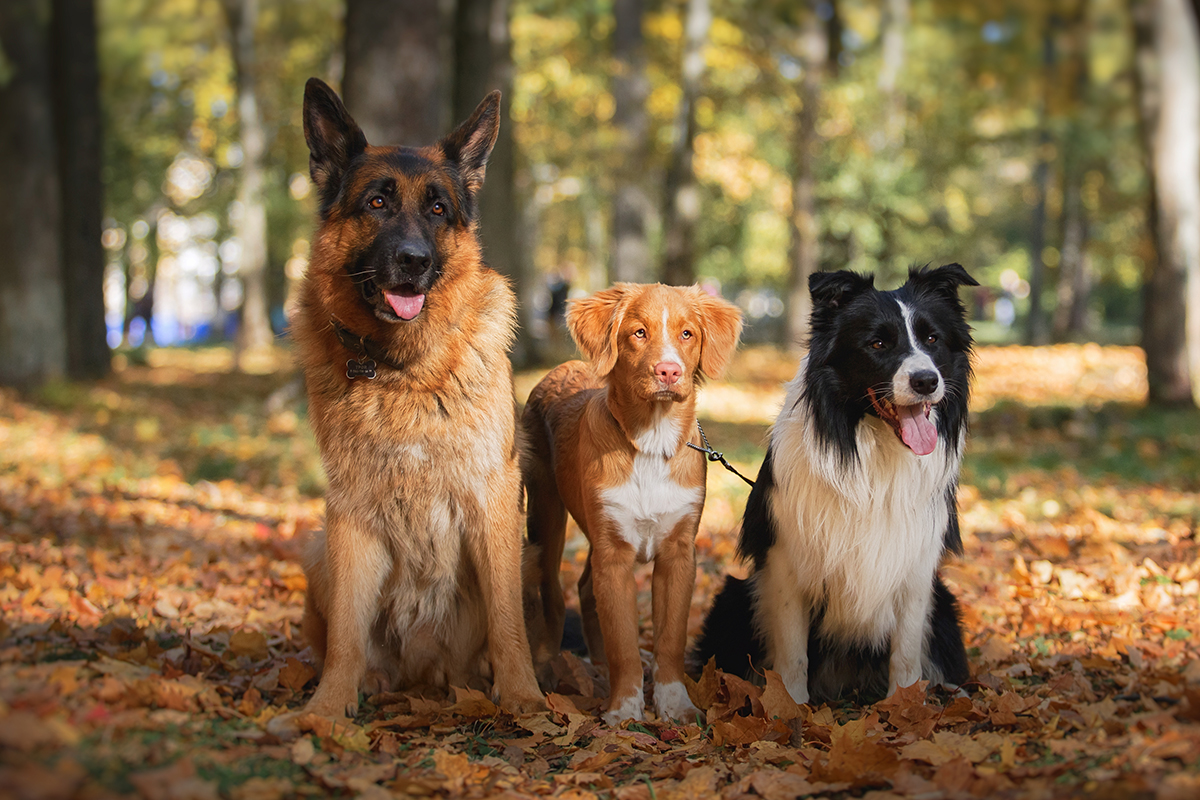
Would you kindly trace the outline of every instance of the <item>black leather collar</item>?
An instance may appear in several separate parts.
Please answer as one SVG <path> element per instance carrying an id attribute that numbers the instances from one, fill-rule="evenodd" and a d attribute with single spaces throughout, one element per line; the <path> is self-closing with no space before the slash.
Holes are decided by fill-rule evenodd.
<path id="1" fill-rule="evenodd" d="M 401 370 L 403 365 L 389 357 L 387 351 L 375 341 L 367 337 L 355 334 L 335 319 L 331 319 L 331 324 L 341 344 L 347 349 L 356 354 L 359 358 L 347 362 L 347 377 L 352 380 L 361 377 L 372 379 L 377 378 L 376 365 L 381 364 L 396 370 Z"/>

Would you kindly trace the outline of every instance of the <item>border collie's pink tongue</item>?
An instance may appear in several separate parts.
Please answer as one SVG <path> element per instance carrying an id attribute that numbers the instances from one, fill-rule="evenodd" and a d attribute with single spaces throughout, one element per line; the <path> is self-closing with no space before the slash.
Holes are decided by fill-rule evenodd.
<path id="1" fill-rule="evenodd" d="M 422 310 L 425 296 L 407 287 L 403 287 L 398 292 L 384 291 L 384 297 L 395 313 L 402 319 L 406 321 L 414 319 Z"/>
<path id="2" fill-rule="evenodd" d="M 929 418 L 929 406 L 924 403 L 905 406 L 895 406 L 900 420 L 902 441 L 916 454 L 923 456 L 932 453 L 937 443 L 937 432 L 936 428 Z"/>

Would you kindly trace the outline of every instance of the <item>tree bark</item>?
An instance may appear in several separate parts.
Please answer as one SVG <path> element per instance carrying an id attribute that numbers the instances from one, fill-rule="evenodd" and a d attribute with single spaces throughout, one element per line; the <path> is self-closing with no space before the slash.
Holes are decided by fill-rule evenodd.
<path id="1" fill-rule="evenodd" d="M 1197 20 L 1186 0 L 1144 0 L 1133 7 L 1138 50 L 1137 57 L 1141 108 L 1152 179 L 1152 221 L 1158 258 L 1149 265 L 1144 285 L 1142 344 L 1146 354 L 1150 402 L 1161 405 L 1182 405 L 1196 402 L 1195 376 L 1200 376 L 1200 267 L 1200 53 Z"/>
<path id="2" fill-rule="evenodd" d="M 816 0 L 810 0 L 803 5 L 798 49 L 803 71 L 798 86 L 800 105 L 794 124 L 793 144 L 792 211 L 790 222 L 790 243 L 785 334 L 785 345 L 789 350 L 798 351 L 804 347 L 811 310 L 811 299 L 808 288 L 808 277 L 819 269 L 820 249 L 816 202 L 816 164 L 820 138 L 817 128 L 822 85 L 830 53 L 829 29 L 818 17 Z"/>
<path id="3" fill-rule="evenodd" d="M 673 146 L 665 182 L 664 243 L 663 282 L 670 285 L 689 285 L 695 283 L 695 230 L 700 214 L 700 191 L 693 168 L 694 141 L 696 133 L 696 103 L 701 93 L 705 64 L 704 51 L 712 18 L 709 0 L 688 0 L 684 29 L 684 43 L 680 81 L 682 96 L 676 119 Z"/>
<path id="4" fill-rule="evenodd" d="M 1082 340 L 1087 334 L 1087 309 L 1092 285 L 1091 266 L 1086 253 L 1087 220 L 1082 201 L 1082 171 L 1077 159 L 1069 158 L 1064 178 L 1064 229 L 1054 319 L 1054 338 L 1058 341 Z"/>
<path id="5" fill-rule="evenodd" d="M 371 144 L 421 146 L 433 143 L 449 131 L 449 77 L 442 65 L 448 63 L 448 37 L 441 4 L 435 0 L 347 0 L 345 24 L 345 69 L 343 101 Z"/>
<path id="6" fill-rule="evenodd" d="M 257 103 L 257 60 L 255 42 L 259 0 L 223 0 L 230 26 L 237 98 L 239 133 L 243 154 L 237 197 L 241 210 L 233 226 L 240 245 L 238 274 L 243 284 L 242 317 L 237 339 L 238 363 L 245 352 L 266 350 L 273 346 L 273 334 L 270 325 L 266 281 L 267 253 L 267 231 L 264 195 L 264 163 L 266 135 Z"/>
<path id="7" fill-rule="evenodd" d="M 650 125 L 645 103 L 649 90 L 645 69 L 644 41 L 642 31 L 644 0 L 614 0 L 615 26 L 613 44 L 615 71 L 612 85 L 615 104 L 613 122 L 622 159 L 618 174 L 613 216 L 612 281 L 647 281 L 651 271 L 650 228 L 656 213 L 646 188 L 650 151 Z"/>
<path id="8" fill-rule="evenodd" d="M 910 15 L 910 0 L 886 0 L 883 8 L 882 31 L 882 62 L 877 84 L 883 98 L 884 107 L 883 150 L 892 150 L 899 146 L 903 140 L 905 123 L 905 106 L 904 95 L 898 90 L 898 83 L 905 61 L 905 43 Z"/>
<path id="9" fill-rule="evenodd" d="M 58 153 L 58 175 L 61 197 L 69 199 L 69 213 L 62 214 L 62 268 L 67 351 L 67 376 L 81 381 L 105 377 L 111 370 L 111 354 L 106 337 L 104 294 L 105 255 L 101 241 L 103 213 L 103 190 L 101 178 L 101 122 L 95 0 L 52 0 L 51 46 Z"/>
<path id="10" fill-rule="evenodd" d="M 1034 182 L 1038 194 L 1031 222 L 1030 245 L 1030 302 L 1023 342 L 1028 345 L 1041 345 L 1047 343 L 1049 330 L 1042 302 L 1042 294 L 1045 283 L 1046 265 L 1044 259 L 1047 201 L 1050 186 L 1051 168 L 1050 161 L 1054 150 L 1049 127 L 1049 98 L 1052 83 L 1055 79 L 1054 68 L 1056 58 L 1053 27 L 1056 23 L 1052 17 L 1048 17 L 1043 35 L 1043 93 L 1039 115 L 1039 125 Z"/>
<path id="11" fill-rule="evenodd" d="M 532 336 L 536 313 L 537 278 L 523 233 L 525 229 L 524 201 L 517 187 L 517 156 L 511 112 L 513 73 L 508 0 L 459 0 L 455 21 L 455 44 L 453 104 L 453 117 L 456 122 L 467 119 L 487 93 L 498 88 L 501 92 L 501 122 L 498 137 L 488 162 L 480 206 L 480 235 L 488 265 L 510 278 L 518 296 L 521 325 L 512 355 L 515 364 L 527 367 L 538 362 L 537 342 Z"/>
<path id="12" fill-rule="evenodd" d="M 0 70 L 0 186 L 0 384 L 28 387 L 65 375 L 67 356 L 61 263 L 60 192 L 58 184 L 49 35 L 51 8 L 49 0 L 6 0 L 0 3 L 0 48 L 5 62 Z"/>

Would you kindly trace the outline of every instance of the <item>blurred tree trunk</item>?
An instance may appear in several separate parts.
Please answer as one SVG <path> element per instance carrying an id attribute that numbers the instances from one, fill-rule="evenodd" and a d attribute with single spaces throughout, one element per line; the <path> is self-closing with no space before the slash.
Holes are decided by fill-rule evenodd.
<path id="1" fill-rule="evenodd" d="M 58 183 L 50 50 L 50 0 L 3 0 L 0 9 L 0 165 L 0 384 L 29 387 L 66 374 L 67 350 L 61 267 L 60 193 Z"/>
<path id="2" fill-rule="evenodd" d="M 1067 19 L 1062 74 L 1057 81 L 1068 119 L 1063 147 L 1063 237 L 1052 326 L 1054 340 L 1059 341 L 1083 340 L 1088 334 L 1087 312 L 1093 281 L 1087 251 L 1088 220 L 1082 197 L 1085 177 L 1089 160 L 1088 147 L 1089 133 L 1084 115 L 1084 107 L 1089 79 L 1087 58 L 1089 34 L 1086 4 L 1078 1 L 1071 9 Z"/>
<path id="3" fill-rule="evenodd" d="M 512 357 L 517 366 L 528 366 L 538 362 L 537 342 L 532 335 L 536 313 L 537 278 L 523 234 L 525 228 L 524 203 L 516 185 L 516 152 L 511 107 L 513 88 L 509 0 L 458 0 L 454 34 L 455 51 L 452 108 L 455 123 L 467 119 L 487 93 L 497 89 L 502 92 L 500 129 L 496 143 L 488 162 L 480 207 L 480 232 L 486 262 L 513 282 L 519 300 L 520 328 Z"/>
<path id="4" fill-rule="evenodd" d="M 1186 0 L 1137 0 L 1132 7 L 1137 45 L 1137 69 L 1143 132 L 1146 141 L 1152 186 L 1151 223 L 1156 242 L 1157 260 L 1149 263 L 1144 285 L 1142 345 L 1146 354 L 1150 402 L 1163 405 L 1182 405 L 1196 402 L 1192 376 L 1200 376 L 1200 272 L 1200 61 L 1196 15 Z"/>
<path id="5" fill-rule="evenodd" d="M 645 71 L 645 56 L 642 30 L 644 0 L 614 0 L 615 26 L 613 44 L 615 71 L 612 84 L 615 107 L 613 119 L 621 161 L 618 170 L 612 229 L 613 240 L 611 278 L 615 281 L 646 281 L 651 273 L 651 255 L 649 239 L 650 223 L 656 212 L 649 198 L 647 187 L 651 145 L 649 117 L 645 107 L 649 86 Z"/>
<path id="6" fill-rule="evenodd" d="M 816 211 L 816 166 L 820 141 L 817 126 L 822 85 L 830 56 L 830 42 L 829 29 L 818 13 L 819 0 L 807 0 L 802 7 L 798 46 L 802 69 L 798 90 L 800 106 L 794 123 L 792 193 L 792 213 L 790 223 L 790 243 L 785 334 L 785 347 L 794 351 L 803 348 L 811 312 L 811 299 L 808 288 L 808 277 L 819 269 L 820 248 L 818 223 Z"/>
<path id="7" fill-rule="evenodd" d="M 903 142 L 905 123 L 905 97 L 898 89 L 898 82 L 905 63 L 905 46 L 910 14 L 909 0 L 884 0 L 881 40 L 882 59 L 877 84 L 884 101 L 884 119 L 883 142 L 885 151 L 894 151 Z"/>
<path id="8" fill-rule="evenodd" d="M 694 142 L 696 131 L 696 103 L 701 93 L 705 64 L 704 50 L 712 20 L 709 0 L 688 0 L 684 29 L 684 40 L 680 82 L 682 95 L 676 119 L 673 145 L 665 182 L 664 247 L 663 282 L 670 285 L 689 285 L 695 283 L 695 228 L 700 215 L 701 197 L 693 166 Z"/>
<path id="9" fill-rule="evenodd" d="M 60 197 L 70 198 L 69 211 L 62 218 L 62 268 L 67 347 L 67 375 L 74 379 L 89 380 L 106 376 L 111 368 L 111 355 L 106 336 L 104 293 L 105 254 L 101 242 L 103 210 L 103 189 L 101 181 L 101 121 L 95 0 L 52 0 L 51 43 Z"/>
<path id="10" fill-rule="evenodd" d="M 270 325 L 266 283 L 267 237 L 263 166 L 266 136 L 257 101 L 257 61 L 255 41 L 258 13 L 258 0 L 223 0 L 230 28 L 237 100 L 239 135 L 243 154 L 237 197 L 241 211 L 233 221 L 240 249 L 238 274 L 243 284 L 244 295 L 241 320 L 236 344 L 239 366 L 243 353 L 268 349 L 273 345 L 273 334 Z"/>
<path id="11" fill-rule="evenodd" d="M 449 131 L 449 77 L 443 65 L 448 63 L 449 37 L 441 4 L 435 0 L 347 0 L 344 45 L 345 56 L 343 96 L 346 106 L 371 144 L 421 146 L 433 143 Z"/>
<path id="12" fill-rule="evenodd" d="M 1087 338 L 1087 313 L 1092 284 L 1091 266 L 1086 251 L 1088 221 L 1082 204 L 1082 170 L 1078 159 L 1068 155 L 1068 164 L 1065 170 L 1064 185 L 1064 229 L 1054 317 L 1054 338 L 1058 341 L 1075 341 Z"/>
<path id="13" fill-rule="evenodd" d="M 1055 27 L 1057 23 L 1054 15 L 1047 15 L 1043 37 L 1042 79 L 1043 83 L 1041 106 L 1039 110 L 1039 119 L 1034 183 L 1037 191 L 1037 198 L 1031 222 L 1030 246 L 1029 307 L 1023 343 L 1030 345 L 1047 344 L 1049 328 L 1042 302 L 1042 294 L 1045 284 L 1046 265 L 1044 258 L 1047 206 L 1051 175 L 1051 161 L 1055 153 L 1049 126 L 1049 98 L 1055 78 Z"/>

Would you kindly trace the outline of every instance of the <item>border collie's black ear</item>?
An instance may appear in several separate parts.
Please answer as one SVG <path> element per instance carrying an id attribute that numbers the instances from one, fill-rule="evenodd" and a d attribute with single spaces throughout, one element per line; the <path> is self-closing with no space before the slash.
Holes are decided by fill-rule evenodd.
<path id="1" fill-rule="evenodd" d="M 501 93 L 497 90 L 488 94 L 480 103 L 469 119 L 463 122 L 440 142 L 440 146 L 448 160 L 456 164 L 470 199 L 476 198 L 483 184 L 486 164 L 497 139 L 499 130 Z"/>
<path id="2" fill-rule="evenodd" d="M 814 312 L 838 309 L 863 292 L 873 288 L 874 276 L 866 276 L 846 270 L 833 272 L 819 272 L 809 275 L 809 286 Z"/>
<path id="3" fill-rule="evenodd" d="M 366 149 L 367 142 L 362 131 L 348 113 L 338 95 L 326 84 L 318 78 L 311 78 L 306 82 L 303 109 L 303 124 L 305 139 L 310 151 L 310 175 L 319 192 L 321 215 L 325 214 L 338 196 L 342 178 L 351 161 Z"/>
<path id="4" fill-rule="evenodd" d="M 922 287 L 957 298 L 957 293 L 960 286 L 976 286 L 980 285 L 959 263 L 953 263 L 932 269 L 925 268 L 915 269 L 910 269 L 908 282 L 915 287 Z"/>

